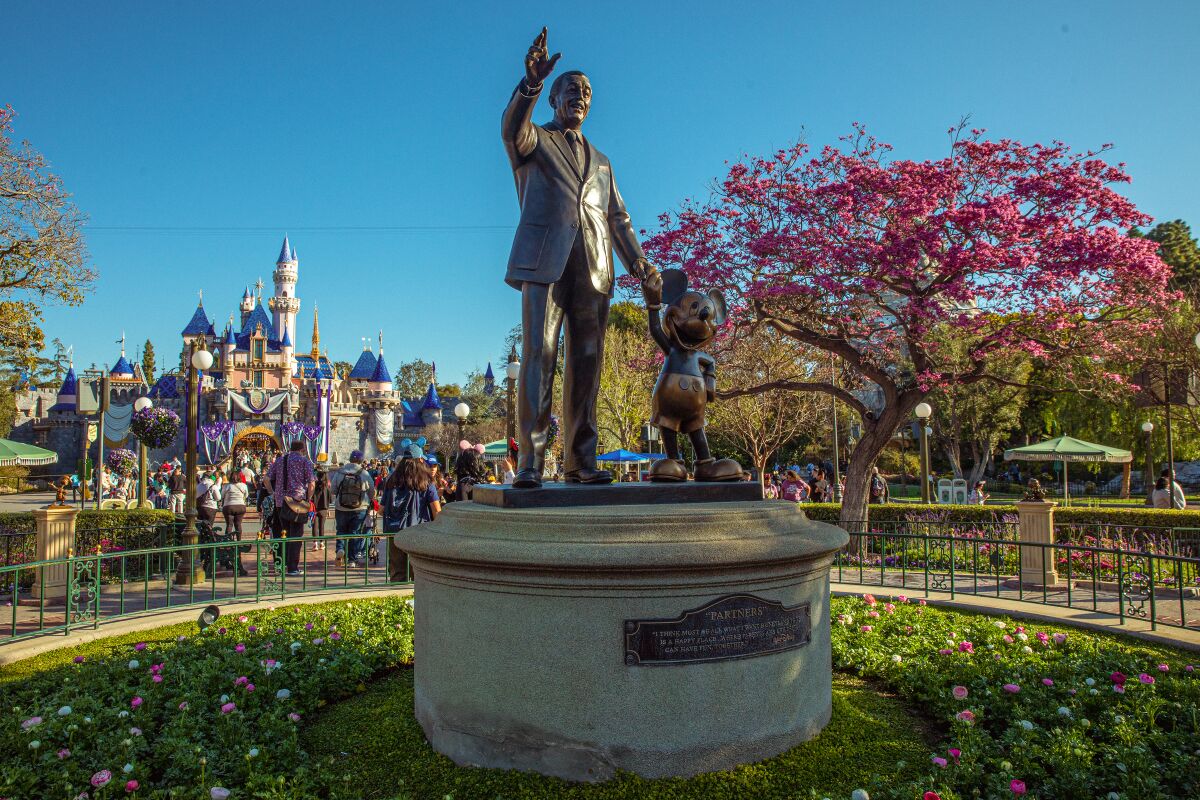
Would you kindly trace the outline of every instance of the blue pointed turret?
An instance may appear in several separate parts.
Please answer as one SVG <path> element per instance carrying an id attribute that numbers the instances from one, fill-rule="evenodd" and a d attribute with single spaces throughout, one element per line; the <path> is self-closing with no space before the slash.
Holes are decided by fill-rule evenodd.
<path id="1" fill-rule="evenodd" d="M 359 358 L 350 372 L 349 377 L 352 380 L 371 380 L 374 374 L 377 360 L 375 356 L 371 350 L 364 348 Z"/>
<path id="2" fill-rule="evenodd" d="M 233 330 L 232 323 L 227 327 L 223 342 L 226 346 L 236 346 L 236 341 Z"/>
<path id="3" fill-rule="evenodd" d="M 495 390 L 495 378 L 492 366 L 489 361 L 484 376 L 485 383 L 484 392 L 489 395 L 493 394 Z"/>
<path id="4" fill-rule="evenodd" d="M 248 287 L 246 287 L 244 294 L 242 299 L 245 301 L 253 299 L 253 295 Z"/>
<path id="5" fill-rule="evenodd" d="M 133 367 L 123 352 L 110 372 L 111 376 L 121 376 L 123 375 L 134 376 L 134 371 Z"/>
<path id="6" fill-rule="evenodd" d="M 292 261 L 292 253 L 290 243 L 287 235 L 285 234 L 277 264 L 283 264 Z"/>
<path id="7" fill-rule="evenodd" d="M 385 383 L 390 386 L 393 383 L 381 349 L 381 352 L 376 360 L 374 370 L 369 380 L 373 383 Z"/>
<path id="8" fill-rule="evenodd" d="M 201 303 L 197 308 L 189 322 L 182 332 L 182 336 L 191 336 L 209 335 L 213 327 L 207 316 Z"/>
<path id="9" fill-rule="evenodd" d="M 58 397 L 72 397 L 77 395 L 77 377 L 72 365 L 71 365 L 58 392 Z"/>
<path id="10" fill-rule="evenodd" d="M 283 334 L 283 337 L 280 343 L 281 348 L 284 347 L 293 347 L 287 328 L 285 326 Z"/>
<path id="11" fill-rule="evenodd" d="M 435 383 L 431 382 L 427 390 L 422 406 L 422 410 L 438 410 L 442 409 L 442 405 L 436 389 Z"/>

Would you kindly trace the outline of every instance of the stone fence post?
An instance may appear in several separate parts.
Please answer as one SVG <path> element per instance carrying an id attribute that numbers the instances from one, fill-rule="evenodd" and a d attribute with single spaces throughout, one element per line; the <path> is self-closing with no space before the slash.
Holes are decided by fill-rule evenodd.
<path id="1" fill-rule="evenodd" d="M 33 599 L 46 602 L 66 602 L 68 566 L 65 561 L 71 556 L 74 545 L 76 520 L 79 510 L 72 506 L 50 506 L 33 510 L 36 523 L 36 561 L 63 560 L 63 563 L 37 568 L 33 590 Z"/>
<path id="2" fill-rule="evenodd" d="M 1055 503 L 1048 501 L 1021 501 L 1016 504 L 1019 518 L 1018 524 L 1019 540 L 1022 544 L 1039 545 L 1050 545 L 1054 543 L 1054 524 L 1053 515 Z M 1059 581 L 1053 558 L 1053 551 L 1047 547 L 1037 546 L 1021 547 L 1021 566 L 1019 580 L 1021 584 L 1039 587 L 1057 585 Z"/>

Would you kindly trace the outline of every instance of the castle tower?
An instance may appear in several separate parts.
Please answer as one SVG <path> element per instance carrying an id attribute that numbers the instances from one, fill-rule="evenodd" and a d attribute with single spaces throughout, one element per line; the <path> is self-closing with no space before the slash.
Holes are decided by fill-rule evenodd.
<path id="1" fill-rule="evenodd" d="M 314 362 L 319 362 L 319 347 L 320 340 L 319 336 L 318 313 L 318 308 L 316 303 L 314 303 L 314 310 L 313 327 L 311 347 L 311 357 Z"/>
<path id="2" fill-rule="evenodd" d="M 254 307 L 254 296 L 247 286 L 241 300 L 240 307 L 241 320 L 239 329 L 245 326 L 246 321 Z"/>
<path id="3" fill-rule="evenodd" d="M 285 372 L 285 376 L 290 377 L 295 373 L 295 367 L 294 348 L 293 343 L 286 329 L 283 332 L 280 346 Z"/>
<path id="4" fill-rule="evenodd" d="M 135 375 L 133 367 L 126 356 L 125 347 L 125 335 L 123 331 L 120 341 L 121 347 L 120 356 L 110 373 L 111 377 L 127 379 L 134 379 Z"/>
<path id="5" fill-rule="evenodd" d="M 384 354 L 382 336 L 382 331 L 380 331 L 379 336 L 380 349 L 369 384 L 372 389 L 383 391 L 389 391 L 393 389 L 392 379 L 384 358 Z"/>
<path id="6" fill-rule="evenodd" d="M 296 296 L 296 287 L 298 268 L 298 261 L 295 250 L 291 246 L 286 234 L 273 275 L 275 294 L 269 301 L 269 307 L 273 314 L 274 327 L 281 341 L 285 332 L 293 343 L 296 338 L 296 316 L 300 306 L 300 300 Z"/>
<path id="7" fill-rule="evenodd" d="M 236 348 L 236 341 L 233 328 L 233 318 L 231 314 L 222 344 L 222 368 L 228 378 L 234 366 L 234 352 Z M 243 307 L 245 304 L 245 298 L 243 298 Z"/>

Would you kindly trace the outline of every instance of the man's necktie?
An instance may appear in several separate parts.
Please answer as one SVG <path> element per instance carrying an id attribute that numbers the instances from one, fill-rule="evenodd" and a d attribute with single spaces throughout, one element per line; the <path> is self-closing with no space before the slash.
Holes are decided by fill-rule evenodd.
<path id="1" fill-rule="evenodd" d="M 578 132 L 574 130 L 566 130 L 565 135 L 574 155 L 577 164 L 581 171 L 584 169 L 585 161 L 584 151 L 582 145 L 581 138 Z"/>

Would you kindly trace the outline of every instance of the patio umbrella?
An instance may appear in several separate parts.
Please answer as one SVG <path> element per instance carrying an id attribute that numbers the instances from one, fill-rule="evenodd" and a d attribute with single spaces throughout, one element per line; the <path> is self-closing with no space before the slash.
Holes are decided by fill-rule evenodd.
<path id="1" fill-rule="evenodd" d="M 1130 463 L 1133 455 L 1130 451 L 1104 445 L 1091 443 L 1068 436 L 1063 436 L 1023 447 L 1005 450 L 1004 461 L 1020 460 L 1025 461 L 1060 461 L 1063 465 L 1063 490 L 1064 502 L 1069 502 L 1068 463 L 1079 462 Z"/>
<path id="2" fill-rule="evenodd" d="M 597 456 L 597 461 L 602 462 L 632 463 L 649 461 L 649 457 L 623 449 L 618 449 Z"/>
<path id="3" fill-rule="evenodd" d="M 487 458 L 504 458 L 508 453 L 508 447 L 507 440 L 496 440 L 485 444 L 484 456 Z"/>
<path id="4" fill-rule="evenodd" d="M 0 466 L 36 466 L 54 463 L 58 461 L 58 453 L 28 444 L 0 438 Z"/>

